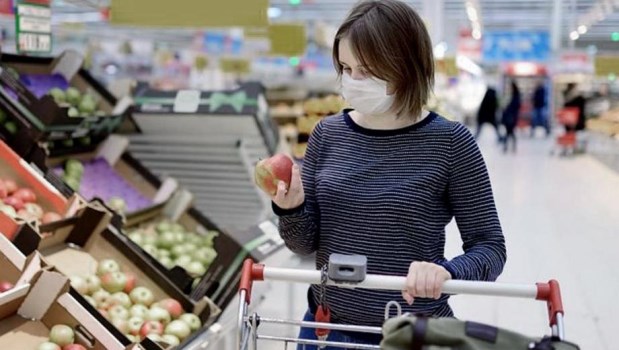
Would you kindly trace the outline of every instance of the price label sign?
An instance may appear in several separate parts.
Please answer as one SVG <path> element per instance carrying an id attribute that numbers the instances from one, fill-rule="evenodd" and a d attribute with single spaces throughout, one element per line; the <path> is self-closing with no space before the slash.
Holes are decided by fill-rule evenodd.
<path id="1" fill-rule="evenodd" d="M 50 53 L 52 48 L 52 40 L 51 17 L 50 0 L 16 0 L 16 11 L 15 15 L 17 48 L 18 52 L 25 54 L 29 53 L 38 54 Z"/>

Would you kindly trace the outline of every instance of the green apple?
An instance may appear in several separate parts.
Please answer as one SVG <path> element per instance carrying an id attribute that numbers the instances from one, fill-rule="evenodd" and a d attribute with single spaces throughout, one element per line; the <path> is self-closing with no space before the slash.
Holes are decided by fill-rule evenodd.
<path id="1" fill-rule="evenodd" d="M 164 257 L 170 257 L 171 255 L 171 253 L 166 249 L 160 249 L 157 251 L 157 255 L 159 259 L 163 258 Z"/>
<path id="2" fill-rule="evenodd" d="M 131 291 L 130 296 L 131 300 L 135 303 L 137 304 L 141 304 L 146 306 L 150 306 L 154 301 L 154 296 L 152 292 L 148 288 L 142 287 L 136 287 Z"/>
<path id="3" fill-rule="evenodd" d="M 157 343 L 162 342 L 162 337 L 158 334 L 154 333 L 151 333 L 146 336 L 146 337 L 153 341 Z"/>
<path id="4" fill-rule="evenodd" d="M 116 272 L 111 272 L 104 274 L 101 278 L 101 283 L 103 288 L 109 292 L 112 293 L 120 292 L 124 290 L 127 283 L 127 279 L 126 274 L 118 271 Z"/>
<path id="5" fill-rule="evenodd" d="M 157 224 L 155 228 L 157 232 L 162 233 L 166 232 L 171 231 L 171 224 L 168 222 L 164 221 Z"/>
<path id="6" fill-rule="evenodd" d="M 108 309 L 108 315 L 113 318 L 117 318 L 127 320 L 130 316 L 130 312 L 126 308 L 121 305 L 115 305 Z"/>
<path id="7" fill-rule="evenodd" d="M 200 262 L 205 265 L 209 265 L 214 261 L 217 256 L 217 252 L 212 248 L 202 247 L 193 252 L 192 255 L 193 259 Z"/>
<path id="8" fill-rule="evenodd" d="M 168 269 L 170 269 L 174 267 L 174 263 L 173 260 L 169 257 L 164 256 L 160 258 L 159 261 L 162 265 Z"/>
<path id="9" fill-rule="evenodd" d="M 62 346 L 68 345 L 74 343 L 75 334 L 72 328 L 66 325 L 56 325 L 51 328 L 49 335 L 49 338 L 51 342 L 56 344 Z"/>
<path id="10" fill-rule="evenodd" d="M 94 307 L 96 307 L 98 306 L 97 303 L 93 297 L 87 295 L 83 297 L 85 298 L 85 300 Z"/>
<path id="11" fill-rule="evenodd" d="M 105 259 L 100 262 L 99 263 L 97 269 L 97 275 L 100 276 L 110 272 L 116 272 L 120 271 L 120 265 L 115 261 L 111 259 Z"/>
<path id="12" fill-rule="evenodd" d="M 145 305 L 140 304 L 136 304 L 130 307 L 130 313 L 132 317 L 136 317 L 145 320 L 148 314 L 149 310 Z"/>
<path id="13" fill-rule="evenodd" d="M 171 322 L 165 327 L 164 335 L 165 334 L 170 334 L 175 336 L 181 340 L 182 341 L 183 340 L 190 335 L 191 331 L 189 326 L 184 322 L 179 320 L 175 320 Z"/>
<path id="14" fill-rule="evenodd" d="M 187 254 L 186 247 L 183 245 L 175 245 L 171 250 L 172 256 L 176 257 L 177 258 L 185 256 L 186 252 Z"/>
<path id="15" fill-rule="evenodd" d="M 190 256 L 184 255 L 179 257 L 173 262 L 177 265 L 184 268 L 192 262 L 192 260 Z"/>
<path id="16" fill-rule="evenodd" d="M 100 278 L 95 275 L 90 275 L 85 278 L 86 283 L 88 287 L 89 294 L 92 294 L 101 289 L 101 282 Z"/>
<path id="17" fill-rule="evenodd" d="M 92 297 L 95 301 L 97 305 L 98 308 L 107 309 L 111 304 L 111 294 L 105 290 L 101 289 L 94 293 L 93 293 Z"/>
<path id="18" fill-rule="evenodd" d="M 152 306 L 149 311 L 146 319 L 150 321 L 156 321 L 160 322 L 165 325 L 168 324 L 171 320 L 171 316 L 169 312 L 165 309 L 159 306 Z"/>
<path id="19" fill-rule="evenodd" d="M 180 340 L 176 336 L 169 334 L 164 334 L 162 337 L 163 342 L 167 343 L 168 345 L 172 347 L 177 346 L 180 344 Z"/>
<path id="20" fill-rule="evenodd" d="M 133 232 L 128 235 L 128 236 L 130 240 L 131 240 L 138 245 L 142 245 L 144 242 L 144 238 L 143 234 L 137 232 Z"/>
<path id="21" fill-rule="evenodd" d="M 84 167 L 82 163 L 78 160 L 74 159 L 68 159 L 65 165 L 65 170 L 66 174 L 73 175 L 78 178 L 82 177 L 82 176 L 84 172 Z"/>
<path id="22" fill-rule="evenodd" d="M 89 289 L 85 279 L 81 277 L 77 276 L 72 276 L 68 279 L 70 279 L 70 285 L 81 294 L 85 295 L 89 293 Z"/>
<path id="23" fill-rule="evenodd" d="M 155 245 L 149 244 L 144 244 L 143 246 L 142 244 L 142 249 L 149 254 L 149 255 L 154 256 L 156 255 L 158 250 Z"/>
<path id="24" fill-rule="evenodd" d="M 144 323 L 144 319 L 139 317 L 132 317 L 128 319 L 128 332 L 133 335 L 138 335 L 141 328 Z"/>
<path id="25" fill-rule="evenodd" d="M 203 276 L 206 272 L 206 269 L 202 263 L 197 261 L 193 261 L 188 264 L 185 267 L 190 276 L 195 277 Z"/>
<path id="26" fill-rule="evenodd" d="M 147 235 L 145 234 L 143 238 L 143 245 L 151 245 L 154 247 L 156 246 L 157 238 L 158 240 L 157 236 L 153 235 Z"/>
<path id="27" fill-rule="evenodd" d="M 128 333 L 128 323 L 127 319 L 116 317 L 112 317 L 110 321 L 120 332 L 124 333 Z"/>
<path id="28" fill-rule="evenodd" d="M 196 252 L 197 247 L 193 244 L 189 243 L 182 244 L 185 249 L 185 254 L 189 254 L 190 256 L 195 250 Z"/>
<path id="29" fill-rule="evenodd" d="M 167 231 L 160 234 L 157 240 L 157 246 L 160 248 L 170 249 L 171 248 L 177 243 L 176 236 L 176 234 L 170 231 Z"/>
<path id="30" fill-rule="evenodd" d="M 202 327 L 201 321 L 197 315 L 190 313 L 184 313 L 186 314 L 182 314 L 179 318 L 179 320 L 185 322 L 190 328 L 192 332 L 196 331 Z"/>
<path id="31" fill-rule="evenodd" d="M 60 346 L 54 343 L 50 342 L 43 342 L 45 343 L 41 343 L 37 348 L 37 350 L 62 350 Z"/>
<path id="32" fill-rule="evenodd" d="M 133 304 L 128 294 L 123 292 L 117 292 L 111 295 L 111 297 L 113 302 L 117 305 L 123 306 L 125 308 L 130 308 Z"/>

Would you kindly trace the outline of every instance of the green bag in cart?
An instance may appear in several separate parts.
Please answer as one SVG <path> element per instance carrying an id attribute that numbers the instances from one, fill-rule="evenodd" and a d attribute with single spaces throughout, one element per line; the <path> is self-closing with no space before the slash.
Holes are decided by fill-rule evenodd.
<path id="1" fill-rule="evenodd" d="M 381 343 L 381 350 L 578 350 L 579 346 L 554 338 L 535 339 L 513 332 L 495 327 L 473 322 L 463 321 L 451 318 L 418 318 L 406 315 L 387 320 L 383 326 L 383 339 Z"/>

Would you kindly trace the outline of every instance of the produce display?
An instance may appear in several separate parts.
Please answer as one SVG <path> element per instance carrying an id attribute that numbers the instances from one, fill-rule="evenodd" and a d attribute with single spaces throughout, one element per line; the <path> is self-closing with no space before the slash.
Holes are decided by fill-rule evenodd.
<path id="1" fill-rule="evenodd" d="M 70 159 L 66 162 L 64 167 L 59 167 L 55 168 L 55 172 L 62 177 L 66 184 L 74 190 L 79 192 L 82 196 L 88 200 L 99 198 L 105 202 L 113 209 L 121 213 L 130 212 L 134 212 L 148 207 L 153 204 L 151 200 L 146 197 L 120 175 L 115 170 L 104 158 L 98 158 L 88 161 L 82 162 L 75 159 Z"/>
<path id="2" fill-rule="evenodd" d="M 71 286 L 76 290 L 107 319 L 133 342 L 137 342 L 146 337 L 152 338 L 157 341 L 163 341 L 178 344 L 202 326 L 200 319 L 195 314 L 185 313 L 179 301 L 169 298 L 156 301 L 153 292 L 148 288 L 137 285 L 136 277 L 131 272 L 123 272 L 120 265 L 112 259 L 107 259 L 99 262 L 95 275 L 70 277 Z"/>
<path id="3" fill-rule="evenodd" d="M 277 192 L 278 182 L 283 181 L 288 189 L 291 181 L 291 175 L 293 164 L 292 160 L 287 156 L 283 154 L 277 154 L 270 158 L 261 160 L 256 164 L 255 171 L 255 180 L 257 185 L 264 191 L 273 197 Z"/>
<path id="4" fill-rule="evenodd" d="M 33 190 L 25 187 L 19 188 L 16 182 L 10 179 L 0 179 L 0 211 L 11 218 L 20 219 L 27 221 L 35 221 L 39 224 L 45 224 L 63 219 L 61 215 L 52 211 L 45 211 L 40 204 L 37 204 L 37 197 Z"/>
<path id="5" fill-rule="evenodd" d="M 189 275 L 197 280 L 205 274 L 208 268 L 218 255 L 214 248 L 214 240 L 220 233 L 211 229 L 206 235 L 202 235 L 186 230 L 181 224 L 165 221 L 159 221 L 151 222 L 129 232 L 128 237 L 145 251 L 160 262 L 164 266 L 169 269 L 175 266 L 179 266 L 186 270 Z"/>
<path id="6" fill-rule="evenodd" d="M 41 343 L 35 350 L 86 350 L 86 348 L 79 344 L 75 343 L 75 333 L 70 326 L 60 324 L 52 327 L 49 334 L 49 341 Z"/>
<path id="7" fill-rule="evenodd" d="M 299 117 L 297 120 L 297 125 L 298 134 L 297 143 L 293 145 L 293 154 L 295 158 L 302 159 L 305 154 L 309 137 L 315 127 L 324 117 L 336 114 L 342 111 L 347 105 L 340 95 L 330 95 L 323 98 L 310 98 L 303 103 L 304 116 Z"/>

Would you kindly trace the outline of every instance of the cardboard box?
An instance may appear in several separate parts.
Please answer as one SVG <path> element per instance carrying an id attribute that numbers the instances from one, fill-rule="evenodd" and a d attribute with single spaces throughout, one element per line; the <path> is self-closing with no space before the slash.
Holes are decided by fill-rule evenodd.
<path id="1" fill-rule="evenodd" d="M 90 138 L 89 142 L 94 143 L 104 138 L 116 129 L 130 112 L 131 101 L 128 97 L 119 101 L 85 70 L 81 68 L 83 63 L 83 57 L 74 50 L 65 51 L 58 58 L 24 56 L 7 54 L 2 55 L 0 74 L 0 103 L 16 107 L 19 111 L 13 116 L 20 125 L 39 130 L 40 140 L 78 140 L 84 143 L 85 137 Z M 69 117 L 68 111 L 70 107 L 58 105 L 51 96 L 47 95 L 45 91 L 38 91 L 36 84 L 31 83 L 39 76 L 55 76 L 58 85 L 65 88 L 69 86 L 79 89 L 82 94 L 87 92 L 95 97 L 99 103 L 98 109 L 104 112 L 104 115 L 81 118 Z M 14 72 L 19 73 L 20 77 L 16 77 Z"/>
<path id="2" fill-rule="evenodd" d="M 78 191 L 87 200 L 99 199 L 104 203 L 114 196 L 127 199 L 127 215 L 148 211 L 153 207 L 168 200 L 178 187 L 177 181 L 171 178 L 167 178 L 162 182 L 138 161 L 129 154 L 126 150 L 129 142 L 127 138 L 113 134 L 105 140 L 96 151 L 87 153 L 75 154 L 60 156 L 47 159 L 45 164 L 37 165 L 47 173 L 46 178 L 58 187 L 66 196 L 73 192 L 61 179 L 64 163 L 69 159 L 76 159 L 85 164 L 85 171 L 82 180 L 82 188 Z M 110 186 L 111 182 L 97 181 L 85 177 L 97 176 L 100 169 L 108 171 L 111 177 L 116 177 L 114 185 Z"/>
<path id="3" fill-rule="evenodd" d="M 48 340 L 50 330 L 54 325 L 63 324 L 72 327 L 76 334 L 75 342 L 84 345 L 87 349 L 98 350 L 122 350 L 131 348 L 118 340 L 68 293 L 69 283 L 67 278 L 56 272 L 41 270 L 35 275 L 31 281 L 0 296 L 0 349 L 35 349 L 39 344 Z"/>

